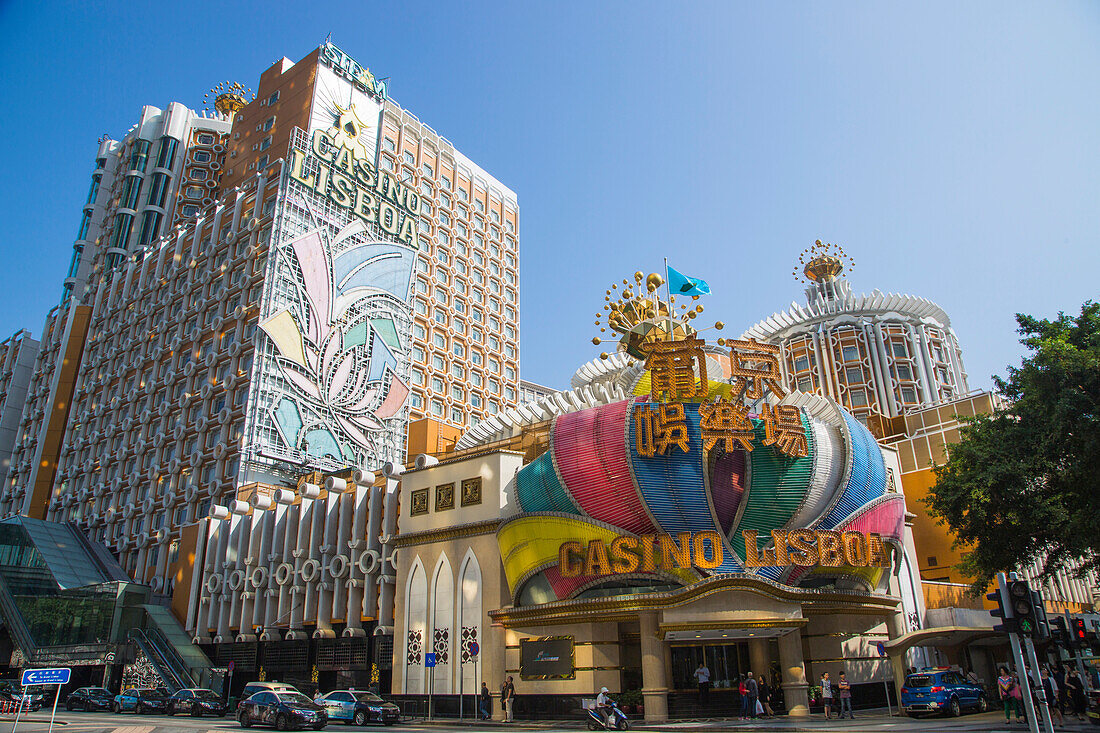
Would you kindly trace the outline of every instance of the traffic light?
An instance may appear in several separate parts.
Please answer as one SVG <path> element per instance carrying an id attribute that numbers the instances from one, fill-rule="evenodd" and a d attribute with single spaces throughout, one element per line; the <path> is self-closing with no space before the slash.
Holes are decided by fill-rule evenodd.
<path id="1" fill-rule="evenodd" d="M 1074 617 L 1070 619 L 1070 628 L 1073 647 L 1079 649 L 1087 649 L 1089 645 L 1088 642 L 1088 634 L 1086 628 L 1084 619 L 1079 617 Z"/>
<path id="2" fill-rule="evenodd" d="M 1011 606 L 1012 616 L 1016 619 L 1017 631 L 1022 635 L 1032 637 L 1036 635 L 1038 622 L 1034 601 L 1031 590 L 1026 581 L 1013 580 L 1006 583 Z"/>
<path id="3" fill-rule="evenodd" d="M 1017 633 L 1019 629 L 1013 616 L 1011 603 L 1008 607 L 1005 606 L 1004 597 L 999 588 L 993 592 L 988 594 L 985 598 L 996 603 L 997 607 L 989 611 L 992 617 L 996 618 L 1003 619 L 1003 623 L 993 625 L 994 631 L 1005 633 Z"/>
<path id="4" fill-rule="evenodd" d="M 1050 618 L 1050 622 L 1051 639 L 1053 643 L 1068 649 L 1072 648 L 1070 645 L 1070 638 L 1067 627 L 1066 620 L 1063 616 L 1058 615 Z"/>
<path id="5" fill-rule="evenodd" d="M 1047 616 L 1044 603 L 1040 591 L 1031 590 L 1033 608 L 1035 609 L 1036 619 L 1036 632 L 1034 638 L 1038 640 L 1045 640 L 1049 639 L 1051 635 Z"/>

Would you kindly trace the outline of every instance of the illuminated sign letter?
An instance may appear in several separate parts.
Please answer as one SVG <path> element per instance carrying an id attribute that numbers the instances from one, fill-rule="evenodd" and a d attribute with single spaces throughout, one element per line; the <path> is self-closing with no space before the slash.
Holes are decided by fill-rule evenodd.
<path id="1" fill-rule="evenodd" d="M 890 555 L 881 537 L 878 533 L 870 533 L 868 537 L 868 564 L 873 567 L 883 567 L 888 568 L 891 566 Z"/>
<path id="2" fill-rule="evenodd" d="M 315 187 L 315 178 L 313 174 L 308 174 L 304 173 L 304 168 L 305 156 L 298 153 L 292 153 L 291 170 L 290 175 L 292 179 L 296 180 L 310 188 Z"/>
<path id="3" fill-rule="evenodd" d="M 820 530 L 816 532 L 820 559 L 820 565 L 824 567 L 838 567 L 842 565 L 844 560 L 841 545 L 841 536 L 839 532 L 831 530 Z"/>
<path id="4" fill-rule="evenodd" d="M 377 217 L 376 213 L 377 201 L 374 195 L 362 189 L 357 189 L 357 195 L 354 212 L 359 218 L 368 223 L 374 223 Z"/>
<path id="5" fill-rule="evenodd" d="M 385 231 L 391 234 L 397 234 L 398 230 L 398 210 L 386 201 L 379 201 L 378 222 Z"/>
<path id="6" fill-rule="evenodd" d="M 636 571 L 639 565 L 639 558 L 637 553 L 638 539 L 630 536 L 621 536 L 614 539 L 611 544 L 611 568 L 614 573 L 631 573 Z"/>
<path id="7" fill-rule="evenodd" d="M 581 543 L 574 541 L 569 541 L 561 544 L 559 548 L 559 571 L 562 577 L 570 578 L 579 576 L 582 572 L 584 566 L 574 558 L 584 552 Z"/>
<path id="8" fill-rule="evenodd" d="M 695 534 L 693 538 L 693 560 L 696 567 L 703 569 L 713 569 L 722 565 L 723 559 L 723 552 L 721 536 L 717 531 L 703 531 Z M 710 547 L 710 558 L 707 557 L 707 542 Z"/>
<path id="9" fill-rule="evenodd" d="M 344 174 L 337 172 L 333 172 L 332 177 L 332 199 L 335 204 L 344 208 L 351 208 L 354 204 L 356 196 L 356 190 L 354 184 Z"/>
<path id="10" fill-rule="evenodd" d="M 774 566 L 776 562 L 775 550 L 766 548 L 762 556 L 759 554 L 758 539 L 758 532 L 754 530 L 746 530 L 741 533 L 745 541 L 746 567 L 755 567 Z"/>
<path id="11" fill-rule="evenodd" d="M 655 535 L 644 535 L 639 538 L 641 550 L 641 572 L 656 572 L 656 567 L 655 548 L 654 546 L 657 539 Z"/>
<path id="12" fill-rule="evenodd" d="M 792 564 L 802 566 L 812 566 L 817 564 L 819 558 L 818 549 L 813 543 L 816 534 L 811 530 L 805 529 L 793 530 L 788 533 L 789 557 Z"/>
<path id="13" fill-rule="evenodd" d="M 606 575 L 610 573 L 611 569 L 606 546 L 602 540 L 591 540 L 588 545 L 584 567 L 584 571 L 585 575 Z"/>
<path id="14" fill-rule="evenodd" d="M 312 148 L 314 155 L 324 162 L 332 163 L 335 156 L 335 148 L 334 141 L 328 135 L 325 130 L 318 129 L 314 134 L 312 142 Z"/>
<path id="15" fill-rule="evenodd" d="M 669 535 L 661 535 L 659 539 L 661 551 L 662 568 L 670 571 L 676 568 L 691 569 L 691 534 L 687 532 L 677 533 L 676 539 Z"/>
<path id="16" fill-rule="evenodd" d="M 771 534 L 773 542 L 775 555 L 775 562 L 777 566 L 789 566 L 791 563 L 787 550 L 787 532 L 780 530 L 772 530 Z"/>
<path id="17" fill-rule="evenodd" d="M 844 552 L 847 560 L 847 564 L 856 567 L 864 567 L 868 565 L 868 545 L 866 537 L 861 532 L 855 531 L 845 531 L 842 535 L 842 540 Z"/>

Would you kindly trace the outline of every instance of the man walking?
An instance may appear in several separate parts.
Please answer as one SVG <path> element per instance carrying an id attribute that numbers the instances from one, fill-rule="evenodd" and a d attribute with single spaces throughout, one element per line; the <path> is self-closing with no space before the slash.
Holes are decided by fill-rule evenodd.
<path id="1" fill-rule="evenodd" d="M 710 671 L 701 660 L 694 674 L 697 681 L 699 693 L 699 701 L 700 705 L 706 705 L 709 701 L 710 677 Z"/>
<path id="2" fill-rule="evenodd" d="M 820 681 L 821 685 L 825 719 L 828 720 L 831 718 L 831 711 L 833 696 L 832 684 L 828 672 L 823 672 Z"/>
<path id="3" fill-rule="evenodd" d="M 752 671 L 747 672 L 747 678 L 745 683 L 748 700 L 749 713 L 749 717 L 753 719 L 757 718 L 757 702 L 759 698 L 759 686 Z"/>
<path id="4" fill-rule="evenodd" d="M 479 709 L 481 720 L 490 720 L 491 698 L 490 691 L 489 691 L 485 682 L 483 680 L 479 696 Z"/>

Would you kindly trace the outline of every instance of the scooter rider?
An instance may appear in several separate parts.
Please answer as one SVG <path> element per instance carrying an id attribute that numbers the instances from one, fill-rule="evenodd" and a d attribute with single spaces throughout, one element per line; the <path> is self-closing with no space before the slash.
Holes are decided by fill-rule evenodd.
<path id="1" fill-rule="evenodd" d="M 609 728 L 612 714 L 612 702 L 610 697 L 608 688 L 606 686 L 601 688 L 600 692 L 596 700 L 596 706 L 601 715 L 602 715 L 605 729 Z"/>

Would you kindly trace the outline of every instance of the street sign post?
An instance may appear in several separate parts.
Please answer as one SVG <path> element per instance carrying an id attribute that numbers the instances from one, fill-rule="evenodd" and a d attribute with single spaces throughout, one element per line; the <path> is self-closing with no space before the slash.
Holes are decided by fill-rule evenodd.
<path id="1" fill-rule="evenodd" d="M 885 696 L 888 709 L 888 715 L 893 716 L 890 698 L 889 678 L 892 676 L 890 673 L 892 665 L 888 663 L 886 669 L 883 680 Z M 875 643 L 877 651 L 880 657 L 887 658 L 887 652 L 884 643 L 880 641 Z"/>
<path id="2" fill-rule="evenodd" d="M 24 688 L 30 685 L 42 685 L 53 684 L 57 685 L 51 716 L 49 728 L 49 733 L 52 733 L 56 714 L 56 709 L 62 685 L 69 683 L 71 672 L 70 668 L 46 668 L 42 669 L 32 669 L 24 670 L 21 679 L 21 683 Z M 19 718 L 24 702 L 28 696 L 24 694 L 21 698 L 19 707 L 17 709 L 16 716 L 11 733 L 15 733 Z"/>
<path id="3" fill-rule="evenodd" d="M 433 708 L 434 675 L 434 671 L 437 661 L 437 654 L 434 652 L 427 652 L 425 655 L 425 666 L 429 671 L 429 675 L 428 684 L 429 688 L 428 697 L 428 721 L 432 720 Z"/>

